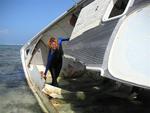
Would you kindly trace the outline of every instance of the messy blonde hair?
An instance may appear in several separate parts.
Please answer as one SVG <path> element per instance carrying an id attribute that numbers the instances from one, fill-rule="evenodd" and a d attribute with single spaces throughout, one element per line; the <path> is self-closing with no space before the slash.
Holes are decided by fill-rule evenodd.
<path id="1" fill-rule="evenodd" d="M 57 49 L 59 45 L 58 44 L 58 39 L 54 37 L 50 37 L 48 41 L 48 45 L 50 49 L 54 49 L 53 48 L 52 42 L 53 44 L 54 42 Z"/>

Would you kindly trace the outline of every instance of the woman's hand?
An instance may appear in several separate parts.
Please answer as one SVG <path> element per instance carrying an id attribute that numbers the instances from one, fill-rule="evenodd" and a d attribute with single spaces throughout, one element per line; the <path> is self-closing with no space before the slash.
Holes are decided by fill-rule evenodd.
<path id="1" fill-rule="evenodd" d="M 41 77 L 45 79 L 45 81 L 47 77 L 46 76 L 43 71 L 40 71 L 40 73 Z"/>
<path id="2" fill-rule="evenodd" d="M 40 71 L 41 76 L 45 75 L 44 74 L 44 72 L 42 71 Z"/>

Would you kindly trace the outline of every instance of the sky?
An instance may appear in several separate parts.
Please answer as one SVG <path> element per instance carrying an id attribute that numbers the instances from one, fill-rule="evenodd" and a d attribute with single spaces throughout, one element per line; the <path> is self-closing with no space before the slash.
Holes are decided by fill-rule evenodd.
<path id="1" fill-rule="evenodd" d="M 34 36 L 52 21 L 68 9 L 72 7 L 75 3 L 74 0 L 0 0 L 0 45 L 10 45 L 23 44 L 25 43 Z"/>

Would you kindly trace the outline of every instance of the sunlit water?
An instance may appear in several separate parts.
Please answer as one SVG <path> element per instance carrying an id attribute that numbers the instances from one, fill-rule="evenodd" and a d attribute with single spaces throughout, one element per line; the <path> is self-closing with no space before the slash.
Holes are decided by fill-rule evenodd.
<path id="1" fill-rule="evenodd" d="M 25 76 L 23 70 L 21 62 L 20 54 L 20 50 L 21 46 L 0 46 L 0 113 L 42 113 L 42 111 L 31 91 L 28 86 L 26 82 Z"/>

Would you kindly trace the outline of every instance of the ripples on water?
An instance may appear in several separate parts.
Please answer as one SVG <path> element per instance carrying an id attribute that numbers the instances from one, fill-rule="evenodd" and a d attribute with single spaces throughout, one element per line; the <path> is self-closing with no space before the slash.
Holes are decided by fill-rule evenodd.
<path id="1" fill-rule="evenodd" d="M 42 113 L 41 109 L 32 93 L 27 84 L 26 81 L 22 66 L 20 56 L 20 50 L 21 46 L 0 46 L 0 113 Z"/>

